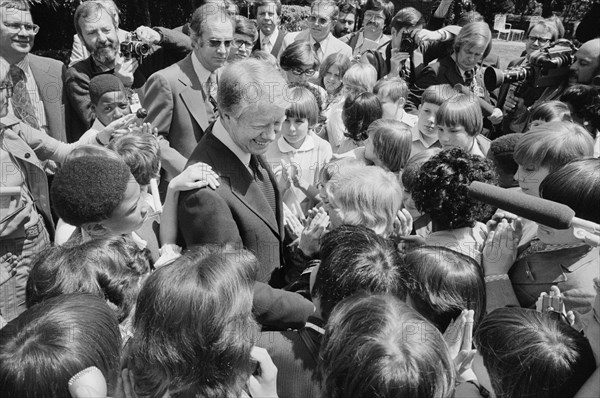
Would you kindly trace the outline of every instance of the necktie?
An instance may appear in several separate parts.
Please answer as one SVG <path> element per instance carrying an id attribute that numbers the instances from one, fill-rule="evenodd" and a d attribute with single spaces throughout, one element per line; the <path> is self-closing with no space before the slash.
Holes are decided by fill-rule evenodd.
<path id="1" fill-rule="evenodd" d="M 319 42 L 315 42 L 313 45 L 314 53 L 315 53 L 315 57 L 320 63 L 321 59 L 320 56 L 319 51 L 321 47 L 320 43 Z"/>
<path id="2" fill-rule="evenodd" d="M 263 193 L 266 199 L 274 214 L 276 214 L 276 204 L 275 193 L 273 185 L 266 170 L 263 168 L 258 159 L 255 155 L 251 155 L 250 167 L 254 174 L 254 179 L 257 184 Z"/>
<path id="3" fill-rule="evenodd" d="M 473 70 L 468 70 L 464 72 L 464 76 L 465 84 L 467 87 L 470 87 L 473 81 Z"/>
<path id="4" fill-rule="evenodd" d="M 261 50 L 266 51 L 264 52 L 270 53 L 272 49 L 270 44 L 270 40 L 266 37 L 264 37 L 262 42 L 261 45 Z"/>
<path id="5" fill-rule="evenodd" d="M 15 116 L 25 123 L 34 128 L 39 129 L 39 122 L 36 116 L 31 98 L 27 90 L 24 71 L 15 65 L 11 65 L 9 71 L 10 76 L 13 84 L 13 94 L 11 100 Z"/>
<path id="6" fill-rule="evenodd" d="M 207 81 L 207 89 L 208 99 L 214 109 L 213 109 L 216 114 L 217 111 L 217 103 L 216 99 L 217 97 L 218 87 L 216 77 L 216 73 L 212 72 L 209 77 Z"/>

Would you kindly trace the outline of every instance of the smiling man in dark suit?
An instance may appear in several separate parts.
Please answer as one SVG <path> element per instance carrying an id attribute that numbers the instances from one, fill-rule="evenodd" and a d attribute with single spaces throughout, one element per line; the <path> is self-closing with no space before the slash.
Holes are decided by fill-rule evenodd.
<path id="1" fill-rule="evenodd" d="M 232 244 L 245 247 L 256 255 L 259 263 L 254 300 L 254 311 L 260 323 L 276 328 L 301 327 L 314 309 L 313 304 L 298 294 L 276 289 L 282 285 L 280 277 L 284 234 L 282 202 L 273 174 L 262 157 L 270 144 L 274 141 L 284 119 L 287 105 L 285 80 L 272 66 L 262 61 L 249 59 L 227 65 L 221 74 L 218 95 L 219 116 L 213 126 L 209 128 L 191 155 L 188 165 L 200 162 L 208 164 L 220 177 L 221 184 L 216 190 L 202 189 L 191 191 L 180 196 L 178 215 L 178 222 L 187 247 L 203 244 Z"/>

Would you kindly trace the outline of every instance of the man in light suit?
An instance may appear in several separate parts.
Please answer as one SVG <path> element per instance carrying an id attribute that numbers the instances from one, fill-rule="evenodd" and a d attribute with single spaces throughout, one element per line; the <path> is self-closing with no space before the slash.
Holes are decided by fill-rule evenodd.
<path id="1" fill-rule="evenodd" d="M 255 3 L 256 11 L 256 20 L 259 31 L 259 36 L 252 50 L 262 50 L 268 52 L 277 58 L 283 44 L 283 39 L 288 33 L 279 27 L 281 14 L 281 2 L 278 0 L 260 0 Z"/>
<path id="2" fill-rule="evenodd" d="M 233 38 L 234 22 L 226 10 L 214 4 L 208 4 L 198 8 L 193 14 L 190 25 L 193 52 L 179 62 L 155 73 L 148 80 L 144 88 L 144 107 L 149 111 L 145 121 L 151 123 L 169 142 L 171 147 L 187 159 L 211 123 L 216 119 L 216 90 L 218 82 L 217 69 L 225 64 Z M 172 174 L 172 158 L 161 153 L 164 168 Z"/>
<path id="3" fill-rule="evenodd" d="M 2 55 L 11 66 L 10 74 L 13 81 L 13 97 L 9 109 L 10 113 L 34 128 L 46 131 L 49 135 L 61 141 L 66 142 L 65 118 L 65 92 L 63 88 L 65 69 L 64 64 L 56 60 L 30 54 L 34 44 L 35 37 L 40 28 L 33 23 L 28 2 L 21 0 L 1 0 L 0 5 L 0 48 Z M 24 87 L 23 94 L 17 92 L 17 84 Z M 15 102 L 18 98 L 19 103 L 28 105 L 15 107 Z"/>
<path id="4" fill-rule="evenodd" d="M 352 51 L 351 47 L 339 40 L 333 35 L 332 30 L 336 23 L 339 12 L 338 6 L 331 0 L 318 0 L 311 4 L 311 14 L 308 19 L 309 25 L 309 29 L 300 32 L 288 33 L 283 40 L 282 53 L 289 44 L 295 41 L 308 41 L 313 49 L 316 58 L 321 62 L 330 54 L 340 53 L 352 58 Z"/>
<path id="5" fill-rule="evenodd" d="M 256 279 L 253 311 L 261 324 L 280 329 L 291 327 L 301 327 L 314 310 L 312 303 L 298 294 L 276 289 L 282 286 L 283 239 L 284 235 L 282 201 L 274 176 L 262 156 L 275 139 L 285 118 L 285 110 L 288 104 L 285 94 L 286 84 L 282 76 L 270 65 L 259 60 L 249 59 L 227 65 L 221 74 L 218 96 L 219 117 L 207 131 L 192 153 L 188 165 L 200 162 L 208 164 L 220 177 L 221 184 L 216 190 L 202 189 L 186 192 L 179 197 L 178 224 L 187 248 L 204 244 L 231 244 L 248 249 L 256 255 L 259 267 Z"/>

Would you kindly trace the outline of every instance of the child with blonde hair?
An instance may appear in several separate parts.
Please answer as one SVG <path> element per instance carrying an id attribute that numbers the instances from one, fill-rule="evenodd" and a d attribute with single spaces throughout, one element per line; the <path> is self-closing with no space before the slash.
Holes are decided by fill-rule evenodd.
<path id="1" fill-rule="evenodd" d="M 410 128 L 416 125 L 418 120 L 418 116 L 407 113 L 404 109 L 407 101 L 409 92 L 408 87 L 405 81 L 399 77 L 392 78 L 379 80 L 375 85 L 373 89 L 374 94 L 378 97 L 381 103 L 383 111 L 383 118 L 388 118 L 395 119 L 405 124 Z"/>
<path id="2" fill-rule="evenodd" d="M 485 158 L 489 149 L 490 144 L 490 140 L 481 135 L 483 128 L 483 117 L 479 103 L 473 95 L 460 94 L 449 99 L 443 103 L 437 111 L 436 120 L 438 132 L 438 138 L 444 150 L 455 147 L 461 148 L 471 154 Z"/>

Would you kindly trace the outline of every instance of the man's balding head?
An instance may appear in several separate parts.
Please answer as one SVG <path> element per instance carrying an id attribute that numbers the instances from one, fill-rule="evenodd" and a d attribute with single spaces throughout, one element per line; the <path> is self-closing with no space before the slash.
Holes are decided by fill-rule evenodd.
<path id="1" fill-rule="evenodd" d="M 592 80 L 595 76 L 600 74 L 600 37 L 586 42 L 581 46 L 575 55 L 576 60 L 570 68 L 569 84 L 591 84 Z"/>

